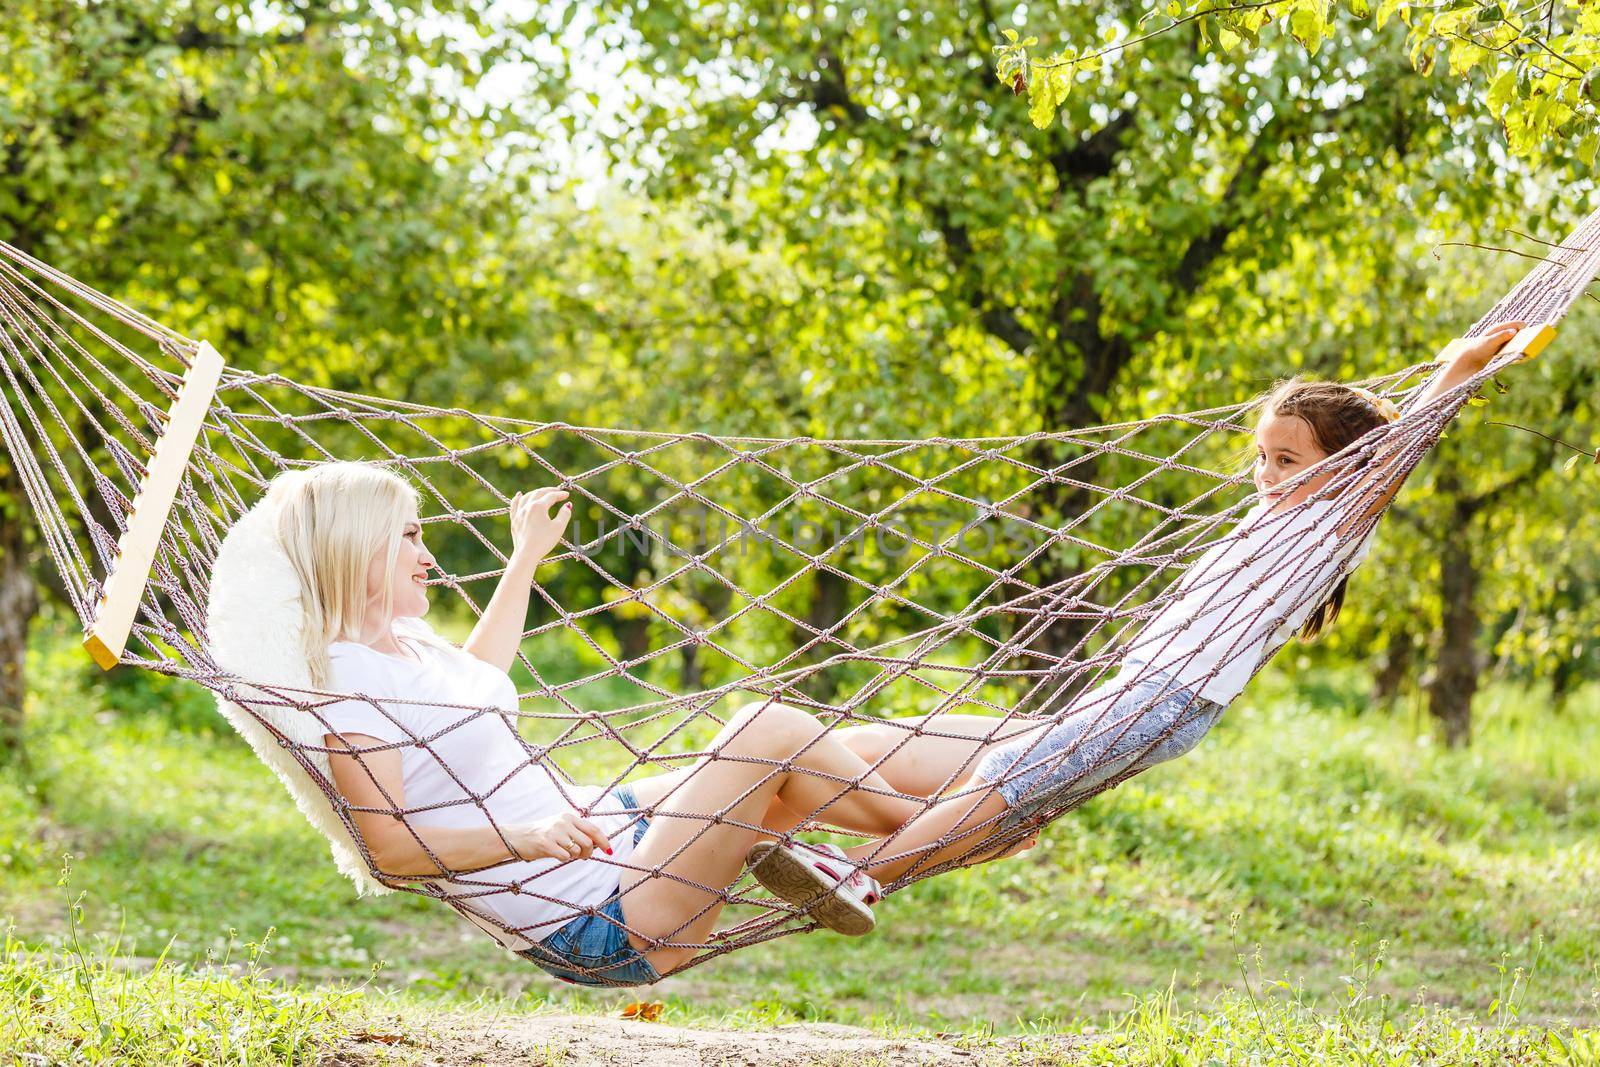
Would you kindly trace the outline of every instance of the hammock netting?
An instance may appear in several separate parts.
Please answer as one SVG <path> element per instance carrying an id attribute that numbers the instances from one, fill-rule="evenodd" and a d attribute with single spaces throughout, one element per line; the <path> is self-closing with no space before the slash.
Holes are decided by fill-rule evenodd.
<path id="1" fill-rule="evenodd" d="M 1233 533 L 1254 498 L 1244 463 L 1255 412 L 1248 403 L 1110 425 L 980 439 L 877 440 L 733 437 L 554 424 L 358 395 L 228 367 L 212 400 L 168 518 L 122 663 L 208 686 L 241 728 L 301 799 L 315 795 L 332 845 L 359 853 L 357 883 L 437 896 L 508 944 L 515 932 L 471 909 L 475 894 L 538 889 L 495 880 L 495 869 L 401 882 L 380 876 L 331 777 L 317 708 L 348 696 L 249 676 L 249 663 L 220 663 L 207 635 L 208 583 L 224 537 L 278 473 L 336 459 L 382 464 L 419 488 L 426 536 L 453 602 L 435 605 L 464 632 L 502 575 L 511 494 L 546 484 L 568 489 L 575 511 L 566 538 L 540 570 L 515 677 L 525 755 L 566 783 L 610 785 L 720 757 L 706 746 L 738 706 L 770 699 L 810 711 L 829 728 L 869 723 L 938 736 L 941 714 L 992 715 L 997 738 L 1086 709 L 1075 698 L 1117 675 L 1123 647 L 1170 596 L 1175 577 Z M 0 430 L 65 592 L 87 630 L 155 447 L 198 344 L 14 248 L 0 243 L 0 363 L 6 400 Z M 1371 530 L 1373 497 L 1406 476 L 1485 379 L 1513 358 L 1509 349 L 1473 381 L 1405 414 L 1326 462 L 1336 474 L 1325 492 L 1361 523 L 1341 536 L 1355 541 Z M 1600 269 L 1600 211 L 1576 229 L 1463 336 L 1476 336 L 1500 320 L 1556 324 Z M 690 962 L 817 925 L 804 911 L 771 897 L 747 875 L 732 886 L 703 886 L 709 902 L 730 905 Z M 998 820 L 959 828 L 972 857 L 914 864 L 887 892 L 1037 831 Z M 1420 363 L 1362 384 L 1405 405 L 1437 364 Z M 1137 760 L 1090 789 L 1043 806 L 1040 823 L 1140 770 Z M 1222 616 L 1242 592 L 1217 579 L 1212 597 Z M 944 791 L 961 788 L 972 767 L 955 769 Z M 1106 712 L 1095 731 L 1127 730 Z M 825 809 L 801 830 L 827 829 Z"/>

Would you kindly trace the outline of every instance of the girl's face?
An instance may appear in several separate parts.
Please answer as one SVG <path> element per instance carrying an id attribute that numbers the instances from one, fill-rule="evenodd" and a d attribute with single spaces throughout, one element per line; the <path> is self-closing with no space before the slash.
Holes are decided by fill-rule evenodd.
<path id="1" fill-rule="evenodd" d="M 1309 498 L 1333 476 L 1333 472 L 1312 479 L 1289 493 L 1275 490 L 1276 486 L 1328 456 L 1315 443 L 1310 426 L 1299 416 L 1281 416 L 1269 411 L 1262 416 L 1255 433 L 1257 453 L 1254 468 L 1254 484 L 1274 512 L 1294 506 Z"/>
<path id="2" fill-rule="evenodd" d="M 413 513 L 404 523 L 401 541 L 392 570 L 384 573 L 384 554 L 376 555 L 369 566 L 367 585 L 370 611 L 377 612 L 381 604 L 384 585 L 388 586 L 391 594 L 393 618 L 411 618 L 426 615 L 429 606 L 424 582 L 428 571 L 436 566 L 436 562 L 423 544 L 420 521 Z M 390 620 L 375 620 L 385 625 Z"/>

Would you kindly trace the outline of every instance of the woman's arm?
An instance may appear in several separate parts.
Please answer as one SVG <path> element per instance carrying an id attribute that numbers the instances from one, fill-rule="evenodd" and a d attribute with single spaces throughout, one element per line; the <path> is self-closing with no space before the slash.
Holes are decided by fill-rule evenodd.
<path id="1" fill-rule="evenodd" d="M 565 530 L 571 515 L 571 503 L 564 503 L 551 515 L 549 508 L 567 499 L 566 491 L 546 487 L 530 494 L 516 493 L 510 505 L 513 546 L 504 574 L 478 622 L 464 644 L 465 651 L 503 671 L 508 671 L 515 659 L 523 635 L 534 572 L 538 565 L 557 543 Z"/>
<path id="2" fill-rule="evenodd" d="M 587 858 L 595 848 L 610 852 L 609 841 L 597 825 L 572 813 L 564 813 L 530 824 L 505 827 L 450 828 L 413 826 L 402 817 L 376 811 L 352 812 L 361 838 L 380 873 L 389 879 L 408 880 L 476 870 L 512 860 Z M 405 807 L 401 751 L 395 748 L 358 755 L 330 752 L 330 762 L 336 787 L 353 807 L 401 810 Z M 352 753 L 384 742 L 369 736 L 328 734 L 324 736 L 329 748 Z"/>

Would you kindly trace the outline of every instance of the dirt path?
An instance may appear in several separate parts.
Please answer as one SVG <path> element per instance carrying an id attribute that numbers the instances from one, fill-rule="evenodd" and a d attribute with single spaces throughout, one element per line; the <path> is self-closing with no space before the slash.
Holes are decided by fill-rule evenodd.
<path id="1" fill-rule="evenodd" d="M 969 1067 L 991 1064 L 1071 1064 L 1071 1039 L 1007 1038 L 990 1040 L 880 1037 L 868 1030 L 833 1024 L 794 1024 L 759 1030 L 689 1028 L 606 1016 L 538 1014 L 527 1015 L 439 1017 L 421 1033 L 392 1045 L 390 1034 L 370 1034 L 341 1048 L 334 1062 L 351 1067 L 406 1063 L 427 1067 L 604 1067 L 615 1065 L 655 1067 Z"/>

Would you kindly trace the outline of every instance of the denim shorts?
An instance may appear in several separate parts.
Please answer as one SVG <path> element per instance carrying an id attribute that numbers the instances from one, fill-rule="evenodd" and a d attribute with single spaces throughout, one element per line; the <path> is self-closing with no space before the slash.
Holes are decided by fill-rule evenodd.
<path id="1" fill-rule="evenodd" d="M 1170 672 L 1146 670 L 1141 663 L 1129 662 L 1115 679 L 1073 700 L 1083 710 L 1070 712 L 1057 722 L 989 752 L 974 772 L 978 779 L 996 784 L 1009 809 L 1004 822 L 1011 826 L 1044 812 L 1066 810 L 1081 803 L 1111 779 L 1125 777 L 1181 755 L 1194 748 L 1220 717 L 1224 707 L 1177 684 Z"/>
<path id="2" fill-rule="evenodd" d="M 628 940 L 619 890 L 591 914 L 581 915 L 571 920 L 541 942 L 517 953 L 555 977 L 576 984 L 605 987 L 647 985 L 659 980 L 660 974 Z M 636 809 L 638 805 L 633 788 L 625 784 L 612 790 L 611 795 L 623 809 Z M 642 840 L 649 821 L 641 816 L 635 829 L 634 844 Z"/>

